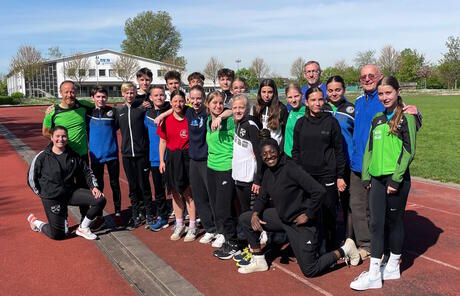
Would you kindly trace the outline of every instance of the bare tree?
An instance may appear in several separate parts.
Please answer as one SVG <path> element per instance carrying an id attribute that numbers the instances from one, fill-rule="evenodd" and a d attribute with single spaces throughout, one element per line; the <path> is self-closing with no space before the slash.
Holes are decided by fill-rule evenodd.
<path id="1" fill-rule="evenodd" d="M 384 75 L 395 75 L 397 72 L 399 67 L 400 61 L 400 55 L 399 51 L 398 51 L 390 45 L 385 45 L 381 50 L 381 54 L 378 60 L 378 64 L 380 68 Z"/>
<path id="2" fill-rule="evenodd" d="M 261 79 L 267 76 L 269 72 L 269 67 L 262 58 L 258 57 L 256 57 L 252 62 L 250 69 L 252 69 L 256 74 L 258 80 L 261 81 Z"/>
<path id="3" fill-rule="evenodd" d="M 123 81 L 130 81 L 135 74 L 136 72 L 139 68 L 140 67 L 138 61 L 130 57 L 125 55 L 121 55 L 113 64 L 113 69 L 115 72 L 117 77 L 118 77 Z"/>
<path id="4" fill-rule="evenodd" d="M 81 53 L 77 53 L 68 61 L 64 65 L 64 71 L 66 76 L 75 81 L 78 85 L 80 90 L 81 95 L 81 84 L 89 75 L 88 71 L 89 71 L 91 65 L 90 60 Z"/>
<path id="5" fill-rule="evenodd" d="M 223 63 L 220 62 L 215 56 L 211 57 L 203 71 L 205 77 L 213 81 L 214 87 L 216 84 L 217 78 L 217 74 L 218 70 L 224 67 Z"/>
<path id="6" fill-rule="evenodd" d="M 360 69 L 366 65 L 369 64 L 376 64 L 375 52 L 376 51 L 371 49 L 361 52 L 359 52 L 357 53 L 355 59 L 354 57 L 355 66 L 359 69 Z"/>
<path id="7" fill-rule="evenodd" d="M 426 89 L 427 85 L 427 79 L 432 73 L 432 67 L 429 66 L 429 65 L 425 65 L 416 70 L 416 76 L 419 78 L 423 78 L 424 80 L 424 89 Z"/>
<path id="8" fill-rule="evenodd" d="M 28 95 L 31 96 L 32 94 L 32 81 L 40 70 L 43 60 L 40 51 L 36 49 L 32 46 L 24 45 L 19 48 L 17 53 L 15 57 L 13 57 L 10 67 L 11 72 L 16 74 L 23 75 L 25 81 L 28 85 Z"/>
<path id="9" fill-rule="evenodd" d="M 303 73 L 304 69 L 305 61 L 302 57 L 298 57 L 292 64 L 291 66 L 290 73 L 296 80 L 296 81 L 300 83 L 304 78 Z"/>
<path id="10" fill-rule="evenodd" d="M 48 50 L 48 58 L 53 59 L 55 59 L 63 57 L 63 54 L 59 46 L 55 46 L 53 47 L 49 47 Z"/>
<path id="11" fill-rule="evenodd" d="M 344 72 L 348 66 L 346 64 L 345 59 L 341 59 L 337 61 L 336 61 L 333 67 L 340 71 L 340 72 Z"/>

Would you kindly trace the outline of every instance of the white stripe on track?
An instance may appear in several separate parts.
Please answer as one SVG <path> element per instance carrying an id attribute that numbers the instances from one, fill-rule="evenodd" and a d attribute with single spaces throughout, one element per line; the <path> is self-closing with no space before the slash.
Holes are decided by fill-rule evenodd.
<path id="1" fill-rule="evenodd" d="M 274 262 L 273 261 L 272 266 L 277 268 L 284 272 L 295 279 L 301 282 L 305 285 L 311 288 L 324 295 L 330 296 L 334 295 L 326 291 L 320 287 L 312 283 L 306 279 L 302 276 L 290 271 L 289 270 Z"/>
<path id="2" fill-rule="evenodd" d="M 416 208 L 424 208 L 429 209 L 435 211 L 441 212 L 447 214 L 456 216 L 460 216 L 460 214 L 447 211 L 431 207 L 426 206 L 419 204 L 407 202 L 408 206 Z"/>
<path id="3" fill-rule="evenodd" d="M 404 252 L 410 253 L 411 254 L 425 259 L 441 265 L 455 270 L 460 271 L 460 268 L 444 262 L 439 260 L 434 259 L 432 258 L 418 253 L 410 250 L 404 249 Z"/>

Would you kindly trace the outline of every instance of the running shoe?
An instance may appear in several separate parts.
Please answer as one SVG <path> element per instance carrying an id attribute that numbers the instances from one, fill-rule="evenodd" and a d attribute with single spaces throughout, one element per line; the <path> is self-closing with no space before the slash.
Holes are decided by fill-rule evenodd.
<path id="1" fill-rule="evenodd" d="M 149 225 L 149 229 L 153 231 L 157 232 L 164 228 L 167 228 L 169 226 L 168 221 L 168 219 L 163 219 L 160 217 L 158 217 L 154 224 Z"/>
<path id="2" fill-rule="evenodd" d="M 347 238 L 344 244 L 341 248 L 343 249 L 346 258 L 349 259 L 350 263 L 352 266 L 356 266 L 359 264 L 360 260 L 360 254 L 354 242 L 351 238 Z"/>
<path id="3" fill-rule="evenodd" d="M 358 247 L 358 250 L 360 254 L 361 260 L 364 261 L 369 258 L 370 258 L 370 253 L 369 251 L 365 249 L 360 247 L 359 249 Z"/>
<path id="4" fill-rule="evenodd" d="M 91 223 L 90 228 L 92 232 L 96 232 L 104 228 L 105 226 L 105 218 L 101 216 L 99 216 L 95 218 L 95 220 Z"/>
<path id="5" fill-rule="evenodd" d="M 252 258 L 252 253 L 250 251 L 248 247 L 247 247 L 243 249 L 243 251 L 239 254 L 234 256 L 233 259 L 234 261 L 239 262 L 246 259 L 247 257 L 249 260 L 251 256 Z"/>
<path id="6" fill-rule="evenodd" d="M 230 241 L 226 241 L 222 246 L 222 247 L 213 252 L 214 256 L 222 260 L 225 260 L 233 258 L 232 257 L 241 253 L 236 243 Z"/>
<path id="7" fill-rule="evenodd" d="M 210 233 L 206 232 L 199 241 L 199 242 L 203 244 L 207 244 L 211 243 L 212 240 L 216 238 L 216 234 L 214 233 Z"/>
<path id="8" fill-rule="evenodd" d="M 142 223 L 140 218 L 138 217 L 132 217 L 129 222 L 128 225 L 129 228 L 134 229 L 138 228 Z"/>
<path id="9" fill-rule="evenodd" d="M 122 227 L 123 223 L 121 216 L 121 214 L 119 213 L 115 213 L 114 224 L 115 222 L 115 227 L 118 228 Z"/>
<path id="10" fill-rule="evenodd" d="M 37 219 L 33 213 L 30 213 L 27 218 L 27 220 L 29 223 L 29 225 L 31 229 L 32 230 L 36 232 L 39 232 L 39 230 L 37 226 L 33 223 Z"/>
<path id="11" fill-rule="evenodd" d="M 185 232 L 185 225 L 181 226 L 175 226 L 173 234 L 170 237 L 171 240 L 175 241 L 180 239 Z"/>
<path id="12" fill-rule="evenodd" d="M 88 240 L 93 240 L 97 239 L 97 235 L 91 232 L 90 228 L 88 227 L 82 228 L 84 227 L 79 226 L 76 231 L 76 234 Z"/>
<path id="13" fill-rule="evenodd" d="M 252 273 L 254 272 L 267 271 L 268 269 L 268 265 L 265 259 L 264 255 L 254 255 L 251 259 L 249 263 L 249 264 L 242 266 L 239 267 L 238 272 L 244 274 Z"/>
<path id="14" fill-rule="evenodd" d="M 147 215 L 146 218 L 145 225 L 145 229 L 150 229 L 150 226 L 154 223 L 154 219 L 153 216 L 149 215 Z"/>
<path id="15" fill-rule="evenodd" d="M 225 238 L 223 234 L 218 234 L 217 233 L 216 238 L 212 244 L 212 247 L 217 248 L 221 248 L 222 246 L 225 242 Z"/>
<path id="16" fill-rule="evenodd" d="M 188 228 L 185 238 L 184 237 L 184 242 L 191 242 L 195 240 L 198 233 L 198 229 L 196 228 Z"/>
<path id="17" fill-rule="evenodd" d="M 400 279 L 401 275 L 400 274 L 400 265 L 398 264 L 396 268 L 392 270 L 391 271 L 389 267 L 388 269 L 388 264 L 385 264 L 381 266 L 381 272 L 383 281 L 384 280 L 391 280 Z"/>
<path id="18" fill-rule="evenodd" d="M 382 281 L 380 271 L 378 275 L 375 279 L 370 278 L 370 274 L 368 271 L 364 271 L 357 277 L 351 282 L 350 287 L 351 288 L 355 290 L 362 291 L 370 289 L 378 289 L 382 287 Z"/>

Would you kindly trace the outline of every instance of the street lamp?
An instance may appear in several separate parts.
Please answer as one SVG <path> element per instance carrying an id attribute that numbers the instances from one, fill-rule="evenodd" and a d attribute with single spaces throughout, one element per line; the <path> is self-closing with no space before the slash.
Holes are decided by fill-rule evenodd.
<path id="1" fill-rule="evenodd" d="M 239 69 L 239 64 L 241 63 L 241 59 L 237 58 L 235 62 L 237 63 L 237 72 Z"/>

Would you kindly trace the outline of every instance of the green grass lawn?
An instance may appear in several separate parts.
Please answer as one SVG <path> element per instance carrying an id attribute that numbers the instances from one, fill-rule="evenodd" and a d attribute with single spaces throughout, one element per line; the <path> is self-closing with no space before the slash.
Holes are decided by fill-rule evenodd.
<path id="1" fill-rule="evenodd" d="M 411 175 L 437 180 L 444 182 L 451 182 L 460 183 L 460 153 L 459 149 L 460 139 L 460 96 L 402 96 L 406 104 L 412 104 L 416 105 L 423 115 L 423 124 L 417 135 L 416 155 L 411 167 Z"/>

